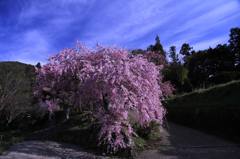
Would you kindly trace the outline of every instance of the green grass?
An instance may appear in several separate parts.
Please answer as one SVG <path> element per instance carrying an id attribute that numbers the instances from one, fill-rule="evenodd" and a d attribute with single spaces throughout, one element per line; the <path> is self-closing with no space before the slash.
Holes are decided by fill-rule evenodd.
<path id="1" fill-rule="evenodd" d="M 219 107 L 223 106 L 224 107 L 240 107 L 240 80 L 236 81 L 233 81 L 215 86 L 205 89 L 200 89 L 193 91 L 194 92 L 174 96 L 166 101 L 167 102 L 167 106 L 168 108 L 177 107 L 207 107 L 211 107 L 215 106 Z"/>
<path id="2" fill-rule="evenodd" d="M 196 90 L 190 93 L 175 96 L 165 101 L 167 110 L 167 119 L 174 122 L 213 133 L 225 137 L 235 139 L 240 141 L 240 108 L 240 80 L 218 85 L 205 89 Z"/>
<path id="3" fill-rule="evenodd" d="M 33 65 L 26 64 L 18 62 L 0 62 L 0 79 L 4 78 L 4 76 L 5 76 L 9 73 L 15 74 L 14 75 L 15 79 L 21 80 L 19 79 L 21 79 L 29 81 L 33 79 L 31 78 L 34 78 L 35 71 L 33 70 L 35 70 Z"/>

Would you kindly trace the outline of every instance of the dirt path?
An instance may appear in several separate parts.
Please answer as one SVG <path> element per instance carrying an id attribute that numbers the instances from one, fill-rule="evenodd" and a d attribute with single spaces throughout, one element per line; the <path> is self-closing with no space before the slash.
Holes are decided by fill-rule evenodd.
<path id="1" fill-rule="evenodd" d="M 139 159 L 240 159 L 240 149 L 239 145 L 231 143 L 213 136 L 208 135 L 195 130 L 174 124 L 171 123 L 168 130 L 162 130 L 162 134 L 163 138 L 158 144 L 158 148 L 154 150 L 147 150 L 140 153 L 136 158 Z M 49 141 L 25 141 L 11 147 L 8 152 L 6 152 L 4 156 L 0 156 L 0 159 L 85 159 L 104 158 L 108 158 L 103 156 L 97 156 L 93 154 L 84 151 L 76 146 Z"/>
<path id="2" fill-rule="evenodd" d="M 193 129 L 170 123 L 168 130 L 162 130 L 163 139 L 160 143 L 160 146 L 155 150 L 147 150 L 140 153 L 137 158 L 140 159 L 240 159 L 240 144 L 234 144 L 230 142 L 224 140 L 198 131 Z"/>

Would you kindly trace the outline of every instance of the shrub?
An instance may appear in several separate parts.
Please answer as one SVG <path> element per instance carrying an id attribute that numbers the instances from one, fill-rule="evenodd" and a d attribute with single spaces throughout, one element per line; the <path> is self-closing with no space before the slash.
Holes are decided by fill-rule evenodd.
<path id="1" fill-rule="evenodd" d="M 161 68 L 150 62 L 145 58 L 141 56 L 134 56 L 129 54 L 126 50 L 114 48 L 109 48 L 99 47 L 95 50 L 90 50 L 81 46 L 76 49 L 66 49 L 49 59 L 48 63 L 38 70 L 37 81 L 35 89 L 35 95 L 39 98 L 41 105 L 46 107 L 51 112 L 61 109 L 77 109 L 81 111 L 91 111 L 101 126 L 98 136 L 98 144 L 107 147 L 108 152 L 115 152 L 119 150 L 131 148 L 133 144 L 132 137 L 135 133 L 132 127 L 132 123 L 138 123 L 142 127 L 147 127 L 153 121 L 161 124 L 165 114 L 165 110 L 162 105 L 161 100 L 165 97 L 165 93 L 169 93 L 169 83 L 164 84 L 161 80 L 163 75 L 159 74 Z"/>

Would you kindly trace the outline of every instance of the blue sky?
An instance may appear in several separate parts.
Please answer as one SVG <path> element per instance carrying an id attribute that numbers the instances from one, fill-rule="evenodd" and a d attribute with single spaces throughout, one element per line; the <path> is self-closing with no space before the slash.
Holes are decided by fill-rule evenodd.
<path id="1" fill-rule="evenodd" d="M 141 48 L 145 48 L 154 42 L 154 38 L 158 33 L 166 51 L 172 45 L 176 45 L 178 49 L 182 43 L 187 42 L 191 44 L 196 50 L 208 48 L 210 46 L 214 47 L 218 43 L 227 43 L 230 28 L 240 26 L 240 0 L 143 0 L 0 0 L 0 61 L 19 61 L 34 64 L 38 62 L 45 62 L 48 57 L 67 47 L 74 47 L 77 39 L 90 47 L 94 47 L 96 43 L 108 46 L 112 45 L 128 49 Z"/>

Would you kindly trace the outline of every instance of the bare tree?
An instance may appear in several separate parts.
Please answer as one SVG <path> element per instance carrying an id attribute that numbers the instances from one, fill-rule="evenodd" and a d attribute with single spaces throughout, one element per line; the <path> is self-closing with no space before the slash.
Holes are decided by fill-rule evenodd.
<path id="1" fill-rule="evenodd" d="M 23 98 L 28 98 L 27 94 L 21 90 L 23 90 L 22 88 L 26 86 L 26 82 L 28 81 L 23 81 L 22 79 L 18 80 L 14 77 L 13 73 L 8 73 L 0 79 L 0 119 L 8 124 L 10 123 L 16 118 L 22 114 L 25 113 L 29 106 L 27 103 L 23 103 L 27 101 Z"/>

